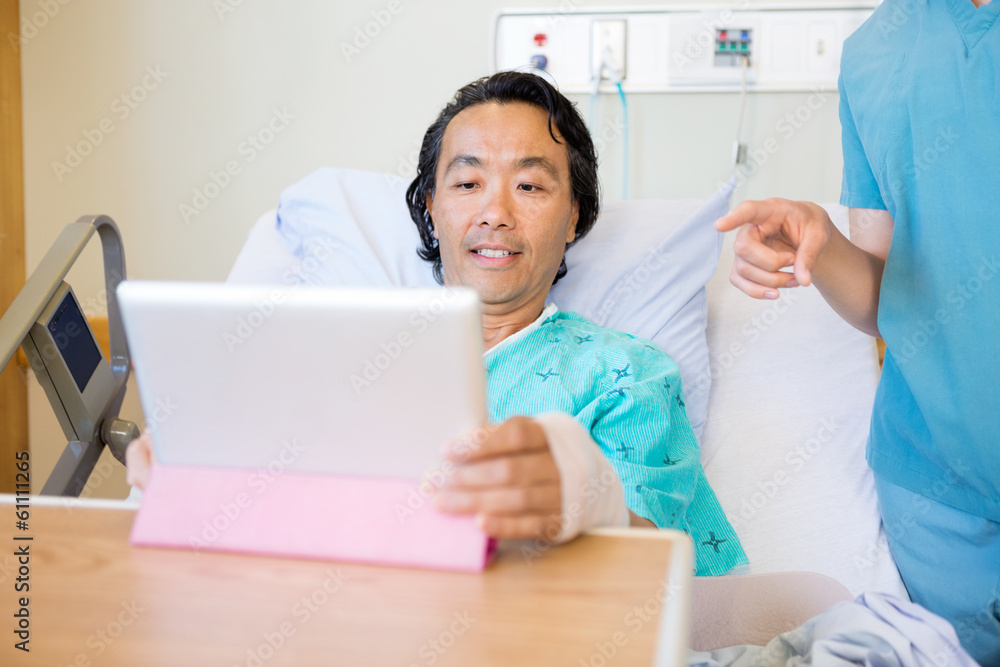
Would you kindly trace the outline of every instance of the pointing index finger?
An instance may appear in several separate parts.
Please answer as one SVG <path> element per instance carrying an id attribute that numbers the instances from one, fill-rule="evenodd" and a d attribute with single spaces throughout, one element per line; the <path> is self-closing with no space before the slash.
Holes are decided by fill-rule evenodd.
<path id="1" fill-rule="evenodd" d="M 720 232 L 732 231 L 746 224 L 760 224 L 768 219 L 772 214 L 773 206 L 767 201 L 748 200 L 741 203 L 729 213 L 716 220 L 715 227 Z"/>

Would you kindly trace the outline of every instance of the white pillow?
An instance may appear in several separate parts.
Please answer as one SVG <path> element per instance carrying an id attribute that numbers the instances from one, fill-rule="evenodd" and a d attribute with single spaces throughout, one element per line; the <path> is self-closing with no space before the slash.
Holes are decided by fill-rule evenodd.
<path id="1" fill-rule="evenodd" d="M 550 299 L 564 310 L 577 312 L 597 324 L 651 339 L 679 365 L 684 383 L 687 409 L 694 432 L 699 436 L 706 420 L 710 380 L 705 332 L 707 307 L 704 284 L 714 274 L 722 238 L 711 224 L 728 210 L 729 198 L 736 182 L 730 181 L 706 200 L 609 202 L 603 208 L 599 219 L 589 234 L 567 251 L 568 274 L 551 290 Z M 267 214 L 258 221 L 230 274 L 230 282 L 304 282 L 338 285 L 435 286 L 430 264 L 417 257 L 419 238 L 403 198 L 408 181 L 394 175 L 323 167 L 282 192 L 276 218 Z"/>
<path id="2" fill-rule="evenodd" d="M 823 573 L 844 584 L 855 595 L 871 590 L 907 596 L 888 549 L 880 517 L 872 475 L 864 456 L 879 368 L 874 340 L 851 327 L 832 310 L 814 287 L 783 290 L 780 301 L 755 301 L 728 282 L 733 256 L 731 237 L 723 249 L 717 275 L 708 283 L 709 307 L 708 336 L 713 380 L 709 405 L 710 418 L 703 435 L 702 451 L 706 474 L 747 553 L 752 573 L 802 570 Z M 846 232 L 846 208 L 831 204 L 826 209 Z"/>

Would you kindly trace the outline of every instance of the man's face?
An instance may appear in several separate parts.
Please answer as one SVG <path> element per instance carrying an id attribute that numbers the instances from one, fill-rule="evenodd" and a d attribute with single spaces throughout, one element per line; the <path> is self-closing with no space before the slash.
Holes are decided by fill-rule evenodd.
<path id="1" fill-rule="evenodd" d="M 568 244 L 574 238 L 579 206 L 573 200 L 566 143 L 556 143 L 549 132 L 547 112 L 524 102 L 507 104 L 485 103 L 464 109 L 453 118 L 445 130 L 435 176 L 435 193 L 427 201 L 441 253 L 445 285 L 476 287 L 484 305 L 517 308 L 546 297 Z"/>

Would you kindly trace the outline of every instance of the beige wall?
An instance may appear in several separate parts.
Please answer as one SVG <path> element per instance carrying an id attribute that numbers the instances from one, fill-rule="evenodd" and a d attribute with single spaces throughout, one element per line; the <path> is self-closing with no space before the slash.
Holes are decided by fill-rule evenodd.
<path id="1" fill-rule="evenodd" d="M 340 47 L 389 0 L 267 2 L 260 0 L 57 0 L 44 0 L 59 10 L 28 36 L 23 48 L 27 265 L 30 272 L 63 226 L 84 214 L 107 213 L 122 229 L 131 278 L 224 280 L 252 224 L 263 211 L 275 207 L 280 190 L 322 164 L 397 172 L 408 163 L 426 126 L 457 87 L 487 73 L 488 24 L 494 12 L 504 6 L 560 6 L 560 1 L 398 0 L 402 9 L 361 53 L 348 62 Z M 632 198 L 703 197 L 727 174 L 737 112 L 735 94 L 633 96 L 630 101 Z M 809 101 L 807 93 L 752 95 L 748 104 L 744 138 L 753 150 L 773 138 L 778 148 L 737 192 L 738 199 L 777 195 L 828 202 L 838 197 L 841 161 L 836 95 L 831 95 L 793 137 L 785 138 L 775 127 L 782 117 Z M 37 384 L 33 382 L 30 400 L 31 441 L 39 479 L 43 479 L 65 442 Z M 92 312 L 103 313 L 99 242 L 95 239 L 69 278 L 80 300 Z M 201 212 L 185 220 L 180 205 L 195 206 L 193 193 L 234 160 L 241 170 Z M 621 145 L 614 139 L 601 158 L 606 197 L 620 197 Z M 115 472 L 91 489 L 97 495 L 116 497 L 126 493 L 119 465 L 105 467 Z M 272 123 L 281 130 L 260 151 L 245 142 Z M 123 410 L 123 417 L 143 421 L 133 388 Z M 94 143 L 89 155 L 67 162 L 67 146 Z M 44 10 L 37 0 L 21 0 L 21 15 L 30 19 Z M 604 119 L 615 120 L 620 109 L 610 97 L 600 107 Z M 564 7 L 616 5 L 561 0 Z M 675 3 L 628 0 L 628 6 Z M 218 7 L 236 5 L 220 15 Z"/>

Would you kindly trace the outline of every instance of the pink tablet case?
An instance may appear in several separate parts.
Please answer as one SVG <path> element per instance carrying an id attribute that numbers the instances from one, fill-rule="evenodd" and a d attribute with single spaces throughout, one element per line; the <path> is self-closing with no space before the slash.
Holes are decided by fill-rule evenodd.
<path id="1" fill-rule="evenodd" d="M 153 467 L 130 537 L 134 545 L 201 549 L 465 571 L 483 571 L 497 544 L 476 527 L 471 516 L 439 514 L 419 492 L 419 482 L 412 480 L 344 477 L 287 471 L 276 475 L 256 470 L 161 465 Z"/>

